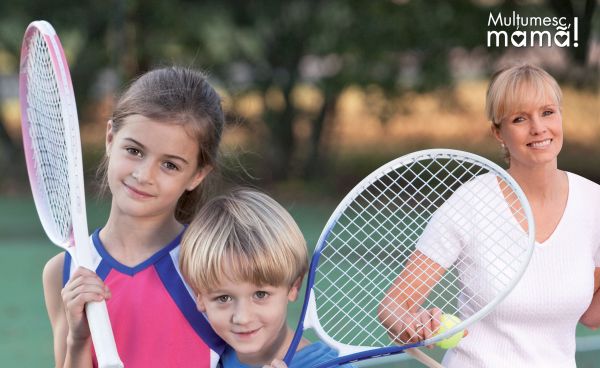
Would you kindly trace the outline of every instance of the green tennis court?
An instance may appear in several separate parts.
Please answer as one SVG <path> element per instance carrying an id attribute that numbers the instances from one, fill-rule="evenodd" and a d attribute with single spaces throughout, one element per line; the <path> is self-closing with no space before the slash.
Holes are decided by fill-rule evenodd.
<path id="1" fill-rule="evenodd" d="M 4 367 L 17 367 L 30 368 L 49 367 L 53 365 L 51 332 L 45 309 L 41 281 L 41 274 L 45 262 L 60 250 L 47 241 L 37 218 L 33 203 L 30 199 L 0 198 L 0 212 L 3 216 L 0 226 L 0 264 L 4 277 L 0 279 L 0 290 L 2 294 L 0 301 L 0 361 Z M 324 224 L 335 204 L 308 205 L 304 203 L 287 205 L 305 234 L 310 248 L 314 245 Z M 589 330 L 579 325 L 577 363 L 579 368 L 597 367 L 600 356 L 600 332 Z M 99 204 L 88 198 L 88 212 L 90 229 L 100 225 L 106 216 L 108 209 L 106 204 Z M 391 363 L 384 357 L 383 359 L 370 361 L 381 367 L 420 367 L 421 365 L 411 360 L 402 360 Z M 298 301 L 292 305 L 290 316 L 290 324 L 294 326 L 302 303 Z M 439 359 L 443 355 L 443 351 L 436 349 L 428 353 Z"/>

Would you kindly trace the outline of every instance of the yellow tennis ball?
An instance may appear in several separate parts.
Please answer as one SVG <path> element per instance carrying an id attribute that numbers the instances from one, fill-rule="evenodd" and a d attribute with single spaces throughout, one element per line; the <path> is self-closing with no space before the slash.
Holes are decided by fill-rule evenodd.
<path id="1" fill-rule="evenodd" d="M 441 334 L 459 324 L 462 321 L 457 317 L 450 314 L 442 314 L 440 318 L 440 326 L 436 334 L 437 335 Z M 458 345 L 461 340 L 463 336 L 463 331 L 460 331 L 455 334 L 447 338 L 436 343 L 436 345 L 443 349 L 449 349 L 453 348 Z"/>

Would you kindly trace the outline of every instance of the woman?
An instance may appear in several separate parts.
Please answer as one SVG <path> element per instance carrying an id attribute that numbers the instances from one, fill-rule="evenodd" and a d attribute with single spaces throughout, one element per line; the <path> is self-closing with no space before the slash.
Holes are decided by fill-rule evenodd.
<path id="1" fill-rule="evenodd" d="M 594 280 L 594 272 L 600 268 L 600 186 L 579 176 L 559 169 L 557 158 L 563 144 L 562 113 L 562 93 L 555 79 L 539 67 L 528 65 L 518 65 L 501 70 L 494 75 L 487 91 L 486 110 L 494 137 L 499 141 L 509 165 L 508 172 L 522 188 L 531 206 L 535 220 L 535 250 L 527 270 L 513 291 L 491 313 L 470 327 L 468 335 L 455 349 L 450 350 L 444 358 L 443 365 L 448 367 L 575 367 L 575 331 L 578 321 L 591 325 L 597 324 L 599 318 L 587 310 L 597 289 Z M 400 303 L 412 309 L 397 291 L 406 280 L 399 276 L 382 302 L 380 317 L 384 324 L 405 341 L 418 341 L 431 337 L 439 324 L 439 309 L 422 313 L 430 320 L 423 320 L 416 326 L 407 326 L 388 312 L 387 303 Z M 428 263 L 424 268 L 440 275 L 445 271 L 440 263 L 426 257 L 419 257 L 419 262 Z M 435 280 L 429 285 L 411 285 L 412 289 L 433 288 Z M 448 247 L 461 247 L 457 244 Z"/>

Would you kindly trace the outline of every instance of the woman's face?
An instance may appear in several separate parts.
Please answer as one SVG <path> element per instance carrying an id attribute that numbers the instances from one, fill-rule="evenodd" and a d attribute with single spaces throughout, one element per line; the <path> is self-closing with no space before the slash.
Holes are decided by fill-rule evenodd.
<path id="1" fill-rule="evenodd" d="M 527 167 L 550 164 L 556 165 L 558 155 L 562 147 L 563 141 L 562 116 L 560 107 L 550 93 L 545 93 L 545 97 L 540 99 L 527 96 L 536 96 L 535 91 L 523 91 L 524 101 L 520 106 L 511 110 L 501 121 L 499 127 L 494 126 L 492 129 L 496 138 L 506 147 L 510 156 L 510 167 L 517 165 Z"/>

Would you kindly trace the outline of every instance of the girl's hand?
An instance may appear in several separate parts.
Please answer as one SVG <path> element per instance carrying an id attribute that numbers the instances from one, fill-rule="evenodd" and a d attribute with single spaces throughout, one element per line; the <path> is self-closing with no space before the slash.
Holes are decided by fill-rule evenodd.
<path id="1" fill-rule="evenodd" d="M 82 267 L 78 267 L 72 275 L 70 279 L 62 290 L 61 295 L 68 325 L 68 341 L 75 344 L 86 342 L 90 337 L 90 333 L 85 313 L 85 304 L 89 302 L 95 302 L 109 299 L 111 295 L 109 290 L 101 279 L 94 272 Z"/>
<path id="2" fill-rule="evenodd" d="M 264 365 L 263 368 L 287 368 L 287 367 L 286 363 L 280 360 L 276 359 L 274 359 L 271 363 L 270 365 Z"/>

